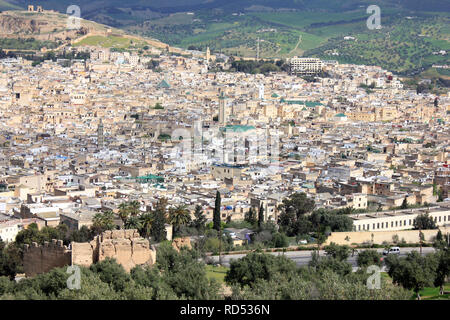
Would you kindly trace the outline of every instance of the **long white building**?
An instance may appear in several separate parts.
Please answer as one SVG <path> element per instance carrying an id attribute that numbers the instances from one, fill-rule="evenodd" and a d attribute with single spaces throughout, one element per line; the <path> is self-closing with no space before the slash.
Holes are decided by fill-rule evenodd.
<path id="1" fill-rule="evenodd" d="M 408 209 L 402 210 L 388 211 L 359 214 L 354 214 L 350 216 L 353 220 L 353 231 L 387 231 L 408 230 L 414 228 L 414 220 L 418 215 L 428 213 L 430 217 L 432 217 L 437 226 L 443 226 L 450 225 L 450 204 L 444 204 L 444 205 L 427 208 Z"/>

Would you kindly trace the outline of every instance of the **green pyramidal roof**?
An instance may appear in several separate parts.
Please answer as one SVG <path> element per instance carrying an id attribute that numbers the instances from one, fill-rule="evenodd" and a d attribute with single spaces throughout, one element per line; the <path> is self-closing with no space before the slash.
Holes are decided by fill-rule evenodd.
<path id="1" fill-rule="evenodd" d="M 170 86 L 167 82 L 166 80 L 162 80 L 158 85 L 158 88 L 170 88 Z"/>

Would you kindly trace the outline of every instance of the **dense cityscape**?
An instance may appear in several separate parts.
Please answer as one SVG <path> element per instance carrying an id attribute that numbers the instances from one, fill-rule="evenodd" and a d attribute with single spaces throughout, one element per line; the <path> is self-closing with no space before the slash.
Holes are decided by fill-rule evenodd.
<path id="1" fill-rule="evenodd" d="M 77 40 L 72 39 L 53 49 L 43 48 L 38 56 L 2 53 L 0 71 L 0 299 L 181 300 L 382 300 L 449 299 L 450 171 L 450 94 L 447 87 L 439 91 L 427 90 L 427 80 L 414 85 L 383 67 L 296 56 L 282 59 L 243 58 L 207 49 L 203 51 L 152 45 L 152 41 L 138 50 L 117 50 L 83 42 L 86 38 L 120 36 L 108 29 L 86 32 Z M 45 14 L 43 9 L 28 8 L 28 13 Z M 68 268 L 77 267 L 74 282 Z M 373 284 L 371 274 L 382 275 Z"/>

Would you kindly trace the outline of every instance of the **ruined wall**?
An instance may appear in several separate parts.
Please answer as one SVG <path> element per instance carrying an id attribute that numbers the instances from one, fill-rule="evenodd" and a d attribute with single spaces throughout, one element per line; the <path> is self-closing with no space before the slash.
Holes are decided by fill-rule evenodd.
<path id="1" fill-rule="evenodd" d="M 47 272 L 56 267 L 62 267 L 71 264 L 71 251 L 64 245 L 62 240 L 53 239 L 51 243 L 45 241 L 44 245 L 39 245 L 34 241 L 31 246 L 25 244 L 24 253 L 24 270 L 27 277 Z"/>
<path id="2" fill-rule="evenodd" d="M 113 258 L 124 267 L 125 271 L 130 271 L 134 266 L 143 264 L 152 265 L 156 262 L 156 251 L 152 249 L 148 240 L 141 238 L 137 230 L 115 230 L 113 231 L 107 231 L 95 239 L 97 242 L 98 254 L 96 257 L 96 261 L 101 261 L 107 258 Z"/>
<path id="3" fill-rule="evenodd" d="M 187 247 L 188 249 L 192 249 L 192 248 L 189 236 L 184 238 L 177 238 L 173 239 L 172 244 L 173 248 L 179 252 L 182 247 Z"/>
<path id="4" fill-rule="evenodd" d="M 107 231 L 96 237 L 91 242 L 81 243 L 72 242 L 70 249 L 63 245 L 61 240 L 53 240 L 52 243 L 45 243 L 42 247 L 35 243 L 31 246 L 26 246 L 24 253 L 24 263 L 25 273 L 27 277 L 47 272 L 53 268 L 71 265 L 77 265 L 89 267 L 93 263 L 109 258 L 114 258 L 128 273 L 135 265 L 153 265 L 156 261 L 156 252 L 151 246 L 147 239 L 141 238 L 137 230 L 116 230 L 112 231 Z"/>

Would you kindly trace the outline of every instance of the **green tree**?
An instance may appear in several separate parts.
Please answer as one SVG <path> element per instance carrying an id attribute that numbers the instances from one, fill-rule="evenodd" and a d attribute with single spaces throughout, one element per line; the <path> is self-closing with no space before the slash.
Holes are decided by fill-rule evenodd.
<path id="1" fill-rule="evenodd" d="M 346 261 L 333 258 L 332 256 L 320 257 L 317 251 L 311 254 L 312 257 L 308 265 L 317 273 L 322 274 L 326 272 L 331 271 L 342 276 L 348 275 L 352 273 L 352 265 Z"/>
<path id="2" fill-rule="evenodd" d="M 143 217 L 147 213 L 145 213 L 138 217 L 134 216 L 130 216 L 127 220 L 124 226 L 125 226 L 125 229 L 135 229 L 139 231 L 141 234 L 142 227 L 143 229 L 142 221 L 145 220 Z M 143 236 L 142 233 L 141 235 Z"/>
<path id="3" fill-rule="evenodd" d="M 446 282 L 446 280 L 450 275 L 450 252 L 447 248 L 447 250 L 443 250 L 438 253 L 439 257 L 439 260 L 433 284 L 441 289 L 439 291 L 441 296 L 444 294 L 444 286 Z"/>
<path id="4" fill-rule="evenodd" d="M 253 208 L 251 206 L 250 208 L 246 214 L 244 220 L 251 224 L 251 225 L 255 225 L 256 223 L 256 214 Z"/>
<path id="5" fill-rule="evenodd" d="M 272 246 L 276 248 L 281 248 L 288 247 L 289 245 L 289 240 L 287 236 L 283 233 L 282 233 L 277 232 L 273 234 L 272 242 Z"/>
<path id="6" fill-rule="evenodd" d="M 96 213 L 93 218 L 93 222 L 92 229 L 93 230 L 95 234 L 99 234 L 107 230 L 112 230 L 116 229 L 116 225 L 114 222 L 114 214 L 112 211 L 108 210 L 108 211 Z"/>
<path id="7" fill-rule="evenodd" d="M 231 261 L 230 268 L 227 272 L 225 280 L 229 285 L 238 284 L 242 286 L 248 285 L 251 286 L 259 279 L 269 280 L 277 274 L 284 274 L 286 277 L 294 274 L 297 268 L 294 262 L 284 256 L 275 256 L 267 254 L 253 252 L 240 259 Z"/>
<path id="8" fill-rule="evenodd" d="M 93 234 L 91 230 L 86 226 L 82 226 L 79 230 L 75 230 L 70 234 L 69 238 L 69 242 L 73 242 L 71 241 L 78 242 L 87 242 L 92 240 L 93 238 Z"/>
<path id="9" fill-rule="evenodd" d="M 262 202 L 259 209 L 258 218 L 258 228 L 261 228 L 264 222 L 264 208 Z"/>
<path id="10" fill-rule="evenodd" d="M 172 209 L 171 207 L 169 210 L 169 220 L 168 222 L 174 226 L 174 236 L 178 234 L 181 226 L 189 224 L 191 221 L 191 216 L 189 211 L 185 205 L 180 205 Z"/>
<path id="11" fill-rule="evenodd" d="M 127 202 L 122 202 L 119 206 L 119 210 L 118 215 L 121 220 L 122 220 L 124 227 L 130 215 L 129 206 Z"/>
<path id="12" fill-rule="evenodd" d="M 408 207 L 407 198 L 405 197 L 400 207 L 400 209 L 407 209 Z"/>
<path id="13" fill-rule="evenodd" d="M 435 279 L 438 262 L 434 254 L 430 254 L 425 257 L 420 256 L 416 251 L 413 251 L 404 258 L 400 258 L 390 254 L 385 260 L 389 275 L 392 279 L 394 283 L 402 285 L 406 289 L 413 290 L 416 294 L 418 299 L 420 299 L 419 291 L 428 286 L 432 286 Z"/>
<path id="14" fill-rule="evenodd" d="M 107 258 L 90 266 L 90 270 L 98 274 L 100 278 L 103 282 L 107 283 L 113 287 L 115 291 L 123 291 L 125 287 L 127 282 L 129 282 L 131 277 L 125 270 L 122 265 L 117 263 L 115 259 Z"/>
<path id="15" fill-rule="evenodd" d="M 382 258 L 381 254 L 379 253 L 375 250 L 364 250 L 360 252 L 359 252 L 357 257 L 357 261 L 358 267 L 362 268 L 366 268 L 371 265 L 376 265 L 380 267 L 382 266 L 382 262 L 381 258 Z"/>
<path id="16" fill-rule="evenodd" d="M 350 254 L 350 247 L 349 247 L 345 245 L 341 246 L 336 244 L 332 242 L 332 243 L 324 248 L 325 251 L 327 256 L 330 256 L 335 259 L 342 261 L 346 261 Z"/>
<path id="17" fill-rule="evenodd" d="M 199 233 L 203 233 L 205 229 L 205 226 L 207 221 L 206 216 L 205 216 L 201 205 L 196 205 L 194 212 L 194 218 L 191 225 L 195 228 L 196 228 Z"/>
<path id="18" fill-rule="evenodd" d="M 13 280 L 15 277 L 20 266 L 20 261 L 18 261 L 17 257 L 12 254 L 11 255 L 12 249 L 7 247 L 11 247 L 10 245 L 8 246 L 0 238 L 0 277 L 2 276 L 6 276 Z"/>
<path id="19" fill-rule="evenodd" d="M 213 229 L 220 231 L 221 227 L 221 196 L 219 191 L 217 191 L 216 194 L 215 205 L 213 215 Z"/>
<path id="20" fill-rule="evenodd" d="M 427 213 L 423 214 L 419 214 L 414 221 L 414 229 L 418 230 L 437 229 L 437 228 L 436 224 L 431 216 Z"/>
<path id="21" fill-rule="evenodd" d="M 155 217 L 154 213 L 150 212 L 146 212 L 146 213 L 140 216 L 138 220 L 137 225 L 141 227 L 138 229 L 141 236 L 146 238 L 150 237 L 152 229 L 153 224 Z"/>
<path id="22" fill-rule="evenodd" d="M 166 215 L 167 200 L 164 198 L 159 200 L 155 210 L 153 213 L 153 221 L 150 230 L 150 234 L 152 237 L 154 241 L 159 242 L 166 240 L 167 234 L 165 225 L 167 224 Z"/>

